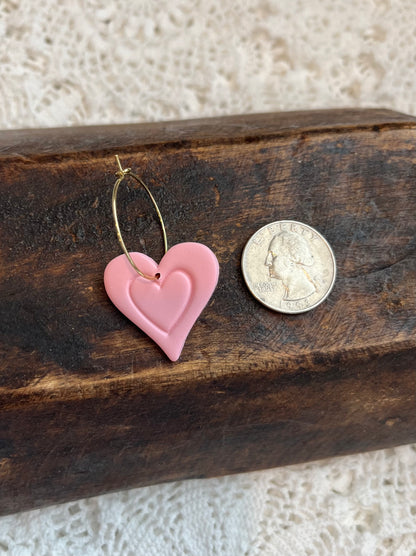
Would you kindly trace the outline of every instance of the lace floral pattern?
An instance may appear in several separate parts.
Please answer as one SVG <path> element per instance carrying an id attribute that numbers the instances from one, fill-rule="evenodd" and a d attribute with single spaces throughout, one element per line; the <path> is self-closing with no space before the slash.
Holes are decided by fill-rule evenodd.
<path id="1" fill-rule="evenodd" d="M 406 446 L 398 448 L 216 479 L 184 481 L 121 492 L 0 518 L 0 554 L 19 556 L 77 556 L 81 555 L 126 556 L 326 556 L 414 556 L 416 552 L 416 446 Z"/>
<path id="2" fill-rule="evenodd" d="M 414 0 L 375 0 L 364 2 L 357 0 L 235 0 L 231 1 L 211 0 L 116 0 L 105 2 L 98 0 L 70 0 L 34 2 L 3 0 L 0 4 L 0 124 L 1 128 L 32 127 L 177 119 L 226 114 L 340 106 L 382 106 L 412 113 L 416 112 L 414 42 L 416 31 L 416 5 Z"/>

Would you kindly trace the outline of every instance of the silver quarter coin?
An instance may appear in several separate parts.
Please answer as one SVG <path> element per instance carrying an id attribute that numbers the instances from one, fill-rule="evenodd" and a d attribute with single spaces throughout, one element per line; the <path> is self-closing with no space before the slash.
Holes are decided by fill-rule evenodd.
<path id="1" fill-rule="evenodd" d="M 328 243 L 319 232 L 307 225 L 296 221 L 284 220 L 271 223 L 259 229 L 249 240 L 244 249 L 242 257 L 242 272 L 248 288 L 255 298 L 269 308 L 280 312 L 292 314 L 305 312 L 314 308 L 327 298 L 334 284 L 336 275 L 336 264 L 334 254 Z"/>

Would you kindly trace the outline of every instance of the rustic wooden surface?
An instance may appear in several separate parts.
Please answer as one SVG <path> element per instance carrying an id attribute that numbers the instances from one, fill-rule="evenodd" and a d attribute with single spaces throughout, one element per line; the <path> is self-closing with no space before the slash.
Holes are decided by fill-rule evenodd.
<path id="1" fill-rule="evenodd" d="M 0 132 L 1 266 L 0 471 L 1 514 L 118 489 L 183 478 L 212 476 L 269 467 L 416 441 L 416 163 L 415 118 L 383 110 L 342 110 L 245 116 L 185 122 L 123 126 Z M 157 346 L 123 316 L 106 297 L 102 279 L 105 264 L 120 252 L 113 227 L 110 203 L 115 170 L 114 153 L 148 182 L 164 215 L 170 244 L 198 240 L 213 249 L 220 261 L 220 281 L 214 296 L 191 332 L 179 362 L 171 363 Z M 297 219 L 316 228 L 330 241 L 338 262 L 338 278 L 329 299 L 313 311 L 295 316 L 274 313 L 257 302 L 246 289 L 240 270 L 240 257 L 247 239 L 261 226 L 277 219 Z M 143 190 L 122 186 L 119 195 L 120 218 L 128 247 L 161 258 L 162 243 L 157 219 Z"/>

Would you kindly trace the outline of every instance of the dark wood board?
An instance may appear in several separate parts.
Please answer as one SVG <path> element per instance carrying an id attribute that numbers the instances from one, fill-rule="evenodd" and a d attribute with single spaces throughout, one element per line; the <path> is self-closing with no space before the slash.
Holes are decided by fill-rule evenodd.
<path id="1" fill-rule="evenodd" d="M 245 116 L 152 124 L 0 132 L 1 243 L 0 290 L 0 510 L 3 514 L 120 489 L 178 479 L 222 475 L 416 442 L 416 118 L 384 110 L 334 110 Z M 102 285 L 105 265 L 120 252 L 110 214 L 116 153 L 148 183 L 164 215 L 169 242 L 197 241 L 208 245 L 218 256 L 221 271 L 218 287 L 190 334 L 179 362 L 171 363 L 161 350 L 111 304 Z M 244 285 L 239 263 L 245 243 L 259 227 L 279 219 L 297 219 L 319 230 L 333 246 L 339 271 L 333 292 L 325 302 L 309 313 L 290 315 L 277 314 L 258 303 Z M 126 243 L 132 251 L 143 251 L 159 261 L 163 251 L 159 223 L 143 190 L 122 185 L 119 195 L 119 214 Z"/>

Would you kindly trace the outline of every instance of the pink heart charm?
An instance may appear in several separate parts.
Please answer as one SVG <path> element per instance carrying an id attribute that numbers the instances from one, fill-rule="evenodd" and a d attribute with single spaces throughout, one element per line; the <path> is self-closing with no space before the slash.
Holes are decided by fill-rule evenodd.
<path id="1" fill-rule="evenodd" d="M 172 361 L 176 361 L 179 357 L 186 339 L 192 327 L 213 293 L 218 280 L 219 268 L 217 258 L 209 248 L 202 244 L 190 242 L 178 244 L 169 249 L 162 259 L 159 265 L 144 253 L 129 253 L 135 264 L 144 273 L 150 275 L 160 274 L 159 280 L 151 281 L 140 276 L 132 267 L 124 254 L 113 259 L 107 266 L 104 273 L 104 284 L 108 295 L 116 307 L 135 324 L 157 343 Z"/>

